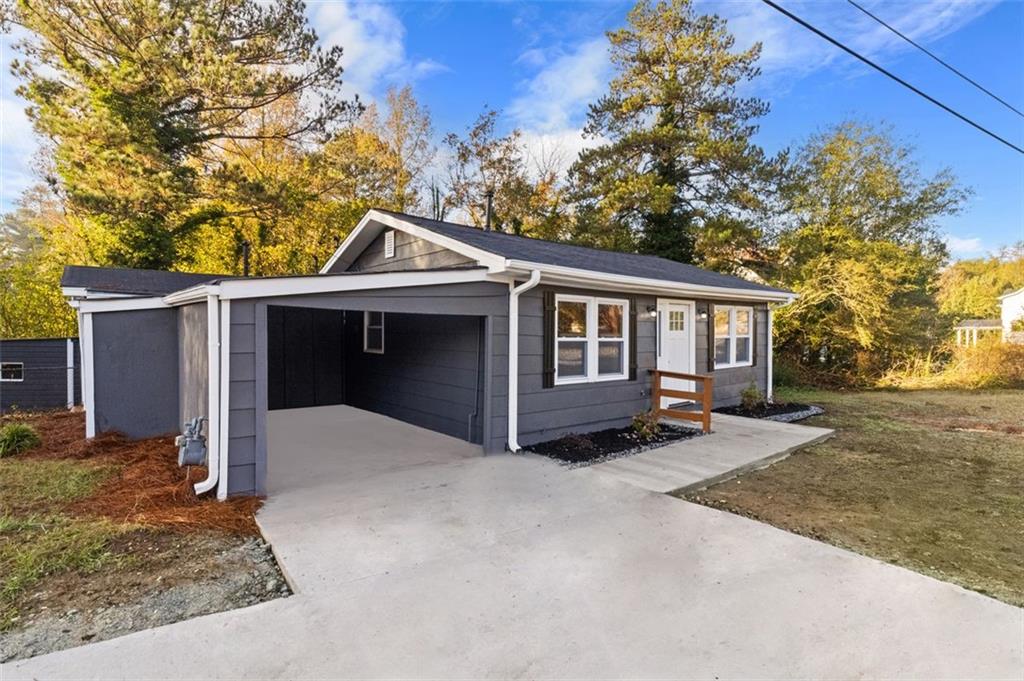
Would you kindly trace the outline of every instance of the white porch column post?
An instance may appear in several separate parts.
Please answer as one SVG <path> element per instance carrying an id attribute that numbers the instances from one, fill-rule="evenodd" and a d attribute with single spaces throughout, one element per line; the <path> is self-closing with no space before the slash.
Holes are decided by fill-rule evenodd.
<path id="1" fill-rule="evenodd" d="M 766 397 L 768 402 L 773 402 L 773 324 L 774 318 L 771 303 L 767 307 L 767 364 Z"/>

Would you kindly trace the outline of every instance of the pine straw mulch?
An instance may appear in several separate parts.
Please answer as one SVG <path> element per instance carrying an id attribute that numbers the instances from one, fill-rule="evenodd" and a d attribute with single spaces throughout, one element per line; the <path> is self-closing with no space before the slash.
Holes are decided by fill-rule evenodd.
<path id="1" fill-rule="evenodd" d="M 118 433 L 105 433 L 88 440 L 84 436 L 84 416 L 83 412 L 50 411 L 3 415 L 0 424 L 13 421 L 29 423 L 36 428 L 42 440 L 41 446 L 19 456 L 21 460 L 44 459 L 73 459 L 114 468 L 116 472 L 89 497 L 75 502 L 67 510 L 73 513 L 102 517 L 118 523 L 157 527 L 186 532 L 201 529 L 215 529 L 241 535 L 259 535 L 254 515 L 262 503 L 261 499 L 250 497 L 234 498 L 221 502 L 209 496 L 200 497 L 195 494 L 192 484 L 206 477 L 206 467 L 180 468 L 177 464 L 177 454 L 172 435 L 133 441 Z"/>

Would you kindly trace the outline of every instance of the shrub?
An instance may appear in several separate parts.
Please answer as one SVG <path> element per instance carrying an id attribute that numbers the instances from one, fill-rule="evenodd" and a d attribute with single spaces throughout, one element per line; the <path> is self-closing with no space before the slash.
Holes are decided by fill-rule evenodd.
<path id="1" fill-rule="evenodd" d="M 753 380 L 741 393 L 741 404 L 744 409 L 748 411 L 753 412 L 763 409 L 767 403 L 764 393 L 759 389 Z"/>
<path id="2" fill-rule="evenodd" d="M 886 373 L 878 383 L 879 387 L 892 387 L 910 389 L 937 389 L 950 388 L 973 389 L 1000 388 L 1024 388 L 1024 345 L 1003 343 L 996 336 L 980 340 L 977 347 L 963 347 L 955 348 L 947 361 L 940 363 L 929 357 L 905 362 Z"/>
<path id="3" fill-rule="evenodd" d="M 571 433 L 561 438 L 562 443 L 567 447 L 586 452 L 594 450 L 596 446 L 592 439 L 587 436 L 588 435 Z"/>
<path id="4" fill-rule="evenodd" d="M 1011 332 L 1017 333 L 1024 332 L 1024 317 L 1011 321 Z"/>
<path id="5" fill-rule="evenodd" d="M 644 442 L 649 442 L 657 437 L 660 433 L 660 428 L 658 416 L 654 411 L 647 411 L 636 415 L 633 417 L 631 426 L 638 439 Z"/>
<path id="6" fill-rule="evenodd" d="M 11 423 L 0 428 L 0 458 L 17 454 L 40 445 L 41 440 L 36 430 L 30 425 L 22 423 Z"/>

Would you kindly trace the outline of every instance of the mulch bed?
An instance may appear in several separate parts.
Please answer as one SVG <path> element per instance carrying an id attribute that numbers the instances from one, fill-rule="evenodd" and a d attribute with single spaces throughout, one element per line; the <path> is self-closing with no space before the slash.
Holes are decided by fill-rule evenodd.
<path id="1" fill-rule="evenodd" d="M 177 465 L 177 449 L 173 443 L 173 436 L 131 440 L 118 433 L 103 433 L 91 439 L 84 439 L 84 412 L 52 411 L 4 415 L 0 423 L 21 422 L 32 424 L 42 436 L 42 445 L 19 455 L 19 459 L 72 459 L 116 467 L 118 472 L 102 485 L 94 495 L 73 504 L 69 510 L 75 513 L 105 517 L 113 521 L 183 531 L 195 529 L 212 529 L 250 536 L 260 536 L 253 516 L 263 501 L 254 497 L 239 497 L 220 502 L 211 496 L 197 497 L 192 485 L 206 477 L 205 466 L 181 468 Z"/>
<path id="2" fill-rule="evenodd" d="M 754 409 L 749 409 L 740 405 L 716 408 L 712 412 L 743 417 L 783 421 L 784 422 L 798 420 L 823 413 L 822 408 L 812 405 L 797 403 L 787 403 L 777 402 L 764 404 Z"/>
<path id="3" fill-rule="evenodd" d="M 635 454 L 682 440 L 702 435 L 701 430 L 665 425 L 661 425 L 658 435 L 649 440 L 644 440 L 639 437 L 632 427 L 616 428 L 582 434 L 573 434 L 529 446 L 527 450 L 559 461 L 570 468 L 582 467 Z"/>

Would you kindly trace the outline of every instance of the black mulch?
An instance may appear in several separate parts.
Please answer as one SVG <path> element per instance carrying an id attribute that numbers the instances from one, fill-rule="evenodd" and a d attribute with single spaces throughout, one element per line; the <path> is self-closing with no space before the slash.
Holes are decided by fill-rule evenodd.
<path id="1" fill-rule="evenodd" d="M 528 446 L 529 451 L 558 460 L 573 467 L 596 463 L 637 453 L 703 434 L 698 429 L 661 425 L 659 433 L 651 440 L 642 440 L 631 427 L 609 429 L 583 434 L 570 434 L 557 439 Z"/>
<path id="2" fill-rule="evenodd" d="M 739 405 L 713 409 L 713 413 L 719 413 L 754 418 L 763 418 L 807 411 L 812 408 L 810 405 L 798 403 L 771 403 L 752 410 Z"/>

